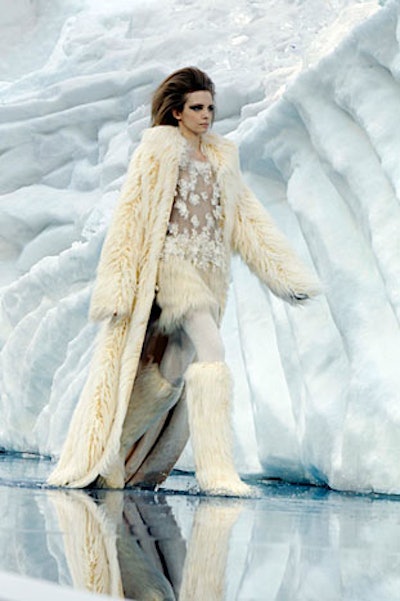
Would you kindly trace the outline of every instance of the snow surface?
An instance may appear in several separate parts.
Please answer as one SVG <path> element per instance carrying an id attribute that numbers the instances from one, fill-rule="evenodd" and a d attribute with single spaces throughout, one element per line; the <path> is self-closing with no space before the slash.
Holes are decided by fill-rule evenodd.
<path id="1" fill-rule="evenodd" d="M 211 75 L 217 86 L 217 130 L 238 142 L 246 179 L 300 253 L 324 283 L 325 295 L 302 309 L 291 307 L 272 297 L 237 258 L 233 263 L 233 284 L 224 326 L 229 362 L 235 372 L 235 422 L 238 464 L 243 472 L 257 472 L 290 480 L 323 483 L 338 489 L 400 493 L 400 371 L 396 362 L 400 343 L 399 235 L 400 59 L 398 36 L 400 2 L 357 2 L 352 0 L 186 1 L 80 0 L 7 0 L 10 9 L 0 14 L 0 282 L 1 288 L 0 447 L 57 456 L 86 375 L 97 327 L 86 319 L 99 250 L 130 156 L 148 122 L 150 94 L 165 75 L 179 67 L 194 63 Z M 192 464 L 188 449 L 181 460 L 181 468 Z"/>

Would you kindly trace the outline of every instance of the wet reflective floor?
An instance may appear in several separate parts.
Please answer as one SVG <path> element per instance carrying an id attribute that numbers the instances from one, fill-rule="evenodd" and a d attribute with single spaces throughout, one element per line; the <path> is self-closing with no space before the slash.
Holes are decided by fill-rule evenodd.
<path id="1" fill-rule="evenodd" d="M 70 587 L 141 601 L 159 600 L 200 601 L 273 601 L 342 601 L 398 601 L 400 597 L 400 499 L 380 496 L 362 496 L 342 494 L 323 489 L 272 482 L 257 483 L 259 498 L 240 500 L 196 495 L 193 476 L 176 473 L 167 480 L 165 487 L 156 493 L 145 491 L 86 491 L 47 490 L 40 487 L 51 467 L 49 462 L 0 454 L 0 570 L 46 580 Z"/>

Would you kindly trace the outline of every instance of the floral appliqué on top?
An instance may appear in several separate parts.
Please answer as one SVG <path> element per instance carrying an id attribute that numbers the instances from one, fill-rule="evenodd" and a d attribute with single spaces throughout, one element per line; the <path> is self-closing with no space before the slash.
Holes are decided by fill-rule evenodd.
<path id="1" fill-rule="evenodd" d="M 165 260 L 175 257 L 188 260 L 198 268 L 207 270 L 224 269 L 226 261 L 222 235 L 222 210 L 220 202 L 220 190 L 209 162 L 198 160 L 192 157 L 188 144 L 179 165 L 179 173 L 175 197 L 161 259 Z"/>

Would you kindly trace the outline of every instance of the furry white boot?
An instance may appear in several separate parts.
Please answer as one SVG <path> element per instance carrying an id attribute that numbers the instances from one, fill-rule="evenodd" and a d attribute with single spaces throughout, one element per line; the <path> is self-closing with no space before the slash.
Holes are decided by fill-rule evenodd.
<path id="1" fill-rule="evenodd" d="M 229 369 L 224 362 L 197 362 L 190 365 L 185 374 L 190 435 L 193 449 L 197 480 L 202 490 L 211 494 L 219 494 L 233 496 L 247 496 L 251 494 L 251 488 L 241 480 L 235 468 L 233 458 L 233 440 L 231 422 L 231 405 L 232 381 Z"/>

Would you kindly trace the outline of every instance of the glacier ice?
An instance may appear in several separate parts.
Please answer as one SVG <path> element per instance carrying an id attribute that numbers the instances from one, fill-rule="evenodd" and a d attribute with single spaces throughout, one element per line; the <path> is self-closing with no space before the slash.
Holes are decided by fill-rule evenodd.
<path id="1" fill-rule="evenodd" d="M 1 307 L 0 330 L 0 446 L 6 450 L 29 451 L 56 457 L 86 375 L 97 328 L 87 320 L 87 311 L 99 250 L 131 154 L 148 122 L 149 95 L 162 77 L 180 65 L 195 63 L 209 72 L 217 84 L 219 113 L 215 128 L 239 144 L 245 178 L 306 261 L 316 270 L 324 285 L 324 295 L 303 308 L 289 307 L 270 295 L 237 258 L 233 262 L 231 294 L 223 327 L 230 363 L 236 375 L 234 422 L 237 436 L 237 460 L 242 472 L 257 472 L 289 480 L 325 484 L 338 489 L 400 493 L 400 469 L 398 465 L 400 371 L 396 365 L 400 342 L 399 235 L 400 136 L 398 117 L 400 52 L 397 36 L 400 2 L 357 2 L 338 0 L 334 3 L 273 1 L 267 4 L 234 0 L 228 13 L 211 0 L 202 7 L 193 2 L 166 1 L 161 8 L 152 1 L 134 9 L 124 0 L 111 3 L 79 0 L 28 3 L 18 0 L 11 14 L 0 17 L 0 28 L 4 33 L 0 64 L 0 283 Z M 182 456 L 181 467 L 191 465 L 190 448 Z M 44 35 L 47 40 L 40 52 L 34 53 Z M 18 29 L 27 43 L 12 34 Z"/>

